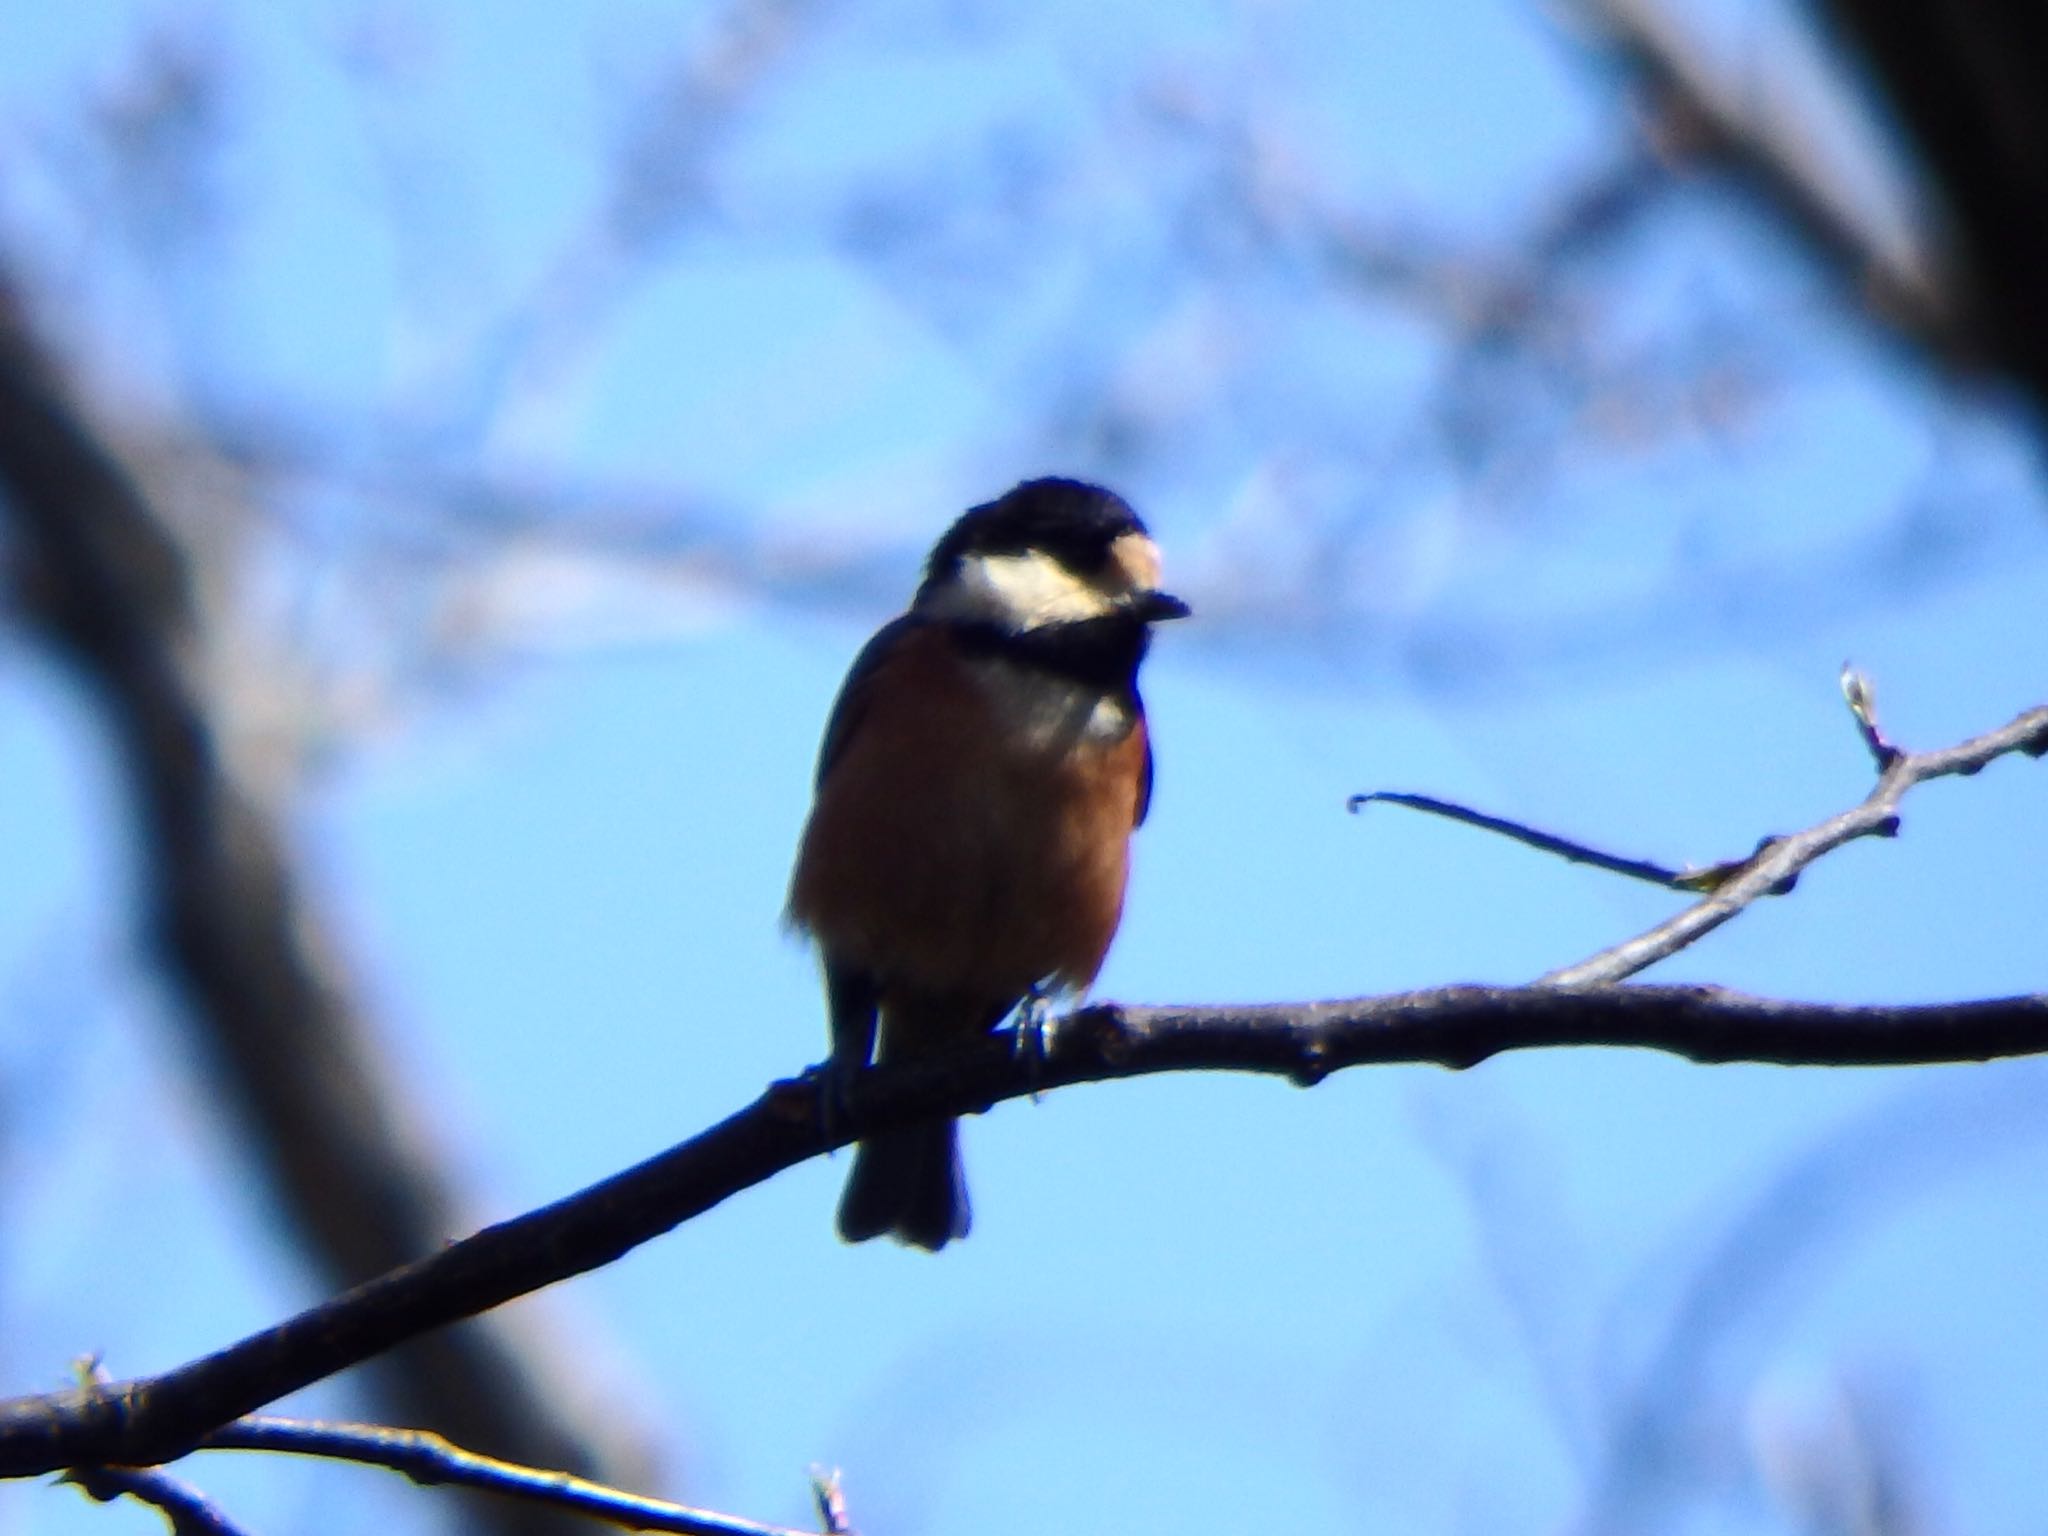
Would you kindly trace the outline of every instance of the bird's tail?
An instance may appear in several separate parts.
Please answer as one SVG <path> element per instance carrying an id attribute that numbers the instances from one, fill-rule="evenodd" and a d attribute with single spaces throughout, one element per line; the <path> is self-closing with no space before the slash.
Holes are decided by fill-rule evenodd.
<path id="1" fill-rule="evenodd" d="M 880 1133 L 859 1143 L 838 1213 L 838 1233 L 847 1243 L 859 1242 L 884 1235 L 932 1252 L 969 1232 L 971 1213 L 958 1150 L 957 1122 L 951 1119 Z"/>

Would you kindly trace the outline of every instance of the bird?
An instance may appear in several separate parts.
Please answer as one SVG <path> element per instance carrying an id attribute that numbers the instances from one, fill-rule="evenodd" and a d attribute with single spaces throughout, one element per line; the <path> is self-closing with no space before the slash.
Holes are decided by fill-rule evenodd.
<path id="1" fill-rule="evenodd" d="M 1189 616 L 1189 605 L 1161 588 L 1161 552 L 1135 510 L 1113 491 L 1075 478 L 1030 479 L 959 516 L 933 545 L 908 610 L 882 626 L 858 654 L 829 713 L 788 895 L 787 922 L 817 945 L 824 974 L 832 1052 L 825 1068 L 841 1093 L 858 1070 L 935 1054 L 991 1032 L 1024 1000 L 1084 993 L 1099 972 L 1123 916 L 1131 834 L 1148 816 L 1155 762 L 1136 677 L 1156 624 Z M 885 1235 L 930 1252 L 968 1234 L 971 1216 L 953 1119 L 881 1131 L 860 1141 L 837 1214 L 838 1234 L 850 1244 Z"/>

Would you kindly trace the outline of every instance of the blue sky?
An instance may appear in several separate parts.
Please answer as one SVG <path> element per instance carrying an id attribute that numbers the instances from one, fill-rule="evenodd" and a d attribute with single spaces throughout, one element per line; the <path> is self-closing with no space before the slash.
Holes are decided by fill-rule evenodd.
<path id="1" fill-rule="evenodd" d="M 85 7 L 0 21 L 0 232 L 50 297 L 53 328 L 128 412 L 227 432 L 288 425 L 340 472 L 274 492 L 284 528 L 251 585 L 348 688 L 291 825 L 391 1045 L 496 1216 L 552 1198 L 672 1143 L 823 1053 L 815 968 L 776 923 L 821 723 L 851 654 L 912 587 L 919 549 L 957 509 L 1035 471 L 1104 474 L 1140 503 L 1200 618 L 1164 637 L 1148 672 L 1160 787 L 1100 996 L 1153 1002 L 1302 998 L 1535 975 L 1650 924 L 1668 899 L 1419 817 L 1342 810 L 1357 789 L 1422 788 L 1667 861 L 1722 859 L 1860 798 L 1870 767 L 1834 689 L 1845 656 L 1873 675 L 1887 728 L 1916 747 L 1958 740 L 2048 696 L 2039 599 L 2048 544 L 2031 450 L 1995 401 L 1947 398 L 1835 308 L 1827 281 L 1711 185 L 1673 198 L 1584 280 L 1603 359 L 1725 335 L 1747 404 L 1697 432 L 1590 423 L 1491 477 L 1406 448 L 1445 360 L 1440 334 L 1394 303 L 1336 304 L 1287 235 L 1277 254 L 1194 219 L 1216 163 L 1139 108 L 1160 98 L 1244 106 L 1272 160 L 1339 207 L 1499 252 L 1528 230 L 1557 181 L 1614 152 L 1605 96 L 1531 6 L 1302 3 L 1195 7 L 859 6 L 815 16 L 703 161 L 702 215 L 639 250 L 602 239 L 607 161 L 712 12 L 695 6 Z M 1560 1529 L 1595 1510 L 1613 1418 L 1716 1245 L 1800 1160 L 1846 1146 L 1851 1167 L 1735 1282 L 1677 1487 L 1722 1528 L 1797 1529 L 1765 1472 L 1819 1434 L 1845 1381 L 1895 1405 L 1939 1521 L 1988 1532 L 2039 1526 L 2029 1429 L 2048 1412 L 2035 1067 L 1899 1072 L 1702 1069 L 1642 1054 L 1582 1051 L 1343 1075 L 1314 1090 L 1194 1076 L 1063 1091 L 966 1125 L 976 1233 L 938 1259 L 831 1237 L 840 1162 L 801 1167 L 545 1301 L 636 1394 L 671 1457 L 666 1492 L 758 1518 L 804 1523 L 806 1466 L 838 1464 L 864 1530 Z M 90 715 L 49 663 L 13 637 L 0 646 L 0 1086 L 9 1201 L 0 1260 L 8 1390 L 52 1385 L 89 1348 L 122 1375 L 169 1367 L 317 1298 L 254 1196 L 127 927 L 129 850 Z M 2034 763 L 1918 791 L 1899 840 L 1852 847 L 1658 974 L 1800 997 L 1904 1001 L 2040 989 L 2048 836 Z M 82 120 L 120 98 L 151 28 L 220 48 L 234 80 L 213 230 L 183 242 L 142 226 Z M 375 1474 L 216 1458 L 189 1470 L 254 1530 L 429 1529 L 437 1500 Z M 446 530 L 390 482 L 423 466 L 482 484 L 578 487 L 594 536 L 464 534 L 477 553 L 415 589 L 396 550 Z M 646 504 L 683 506 L 754 565 L 617 543 L 606 517 Z M 150 1518 L 43 1488 L 6 1488 L 0 1518 L 11 1530 L 143 1530 Z M 1112 452 L 1073 415 L 1106 390 L 1148 409 L 1140 451 Z M 1777 36 L 1765 5 L 1701 11 L 1733 39 Z M 941 214 L 892 245 L 887 214 L 903 200 Z"/>

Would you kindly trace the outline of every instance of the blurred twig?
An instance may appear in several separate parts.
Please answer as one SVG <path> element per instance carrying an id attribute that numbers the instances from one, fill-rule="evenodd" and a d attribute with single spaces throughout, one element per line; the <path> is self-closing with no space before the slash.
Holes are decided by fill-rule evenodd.
<path id="1" fill-rule="evenodd" d="M 561 1473 L 522 1466 L 467 1451 L 435 1433 L 373 1425 L 254 1416 L 237 1420 L 208 1435 L 198 1449 L 258 1451 L 318 1457 L 395 1470 L 422 1485 L 450 1484 L 548 1505 L 628 1529 L 681 1533 L 685 1536 L 804 1536 L 799 1532 L 627 1492 Z"/>
<path id="2" fill-rule="evenodd" d="M 754 97 L 782 78 L 788 56 L 812 34 L 815 0 L 726 0 L 699 46 L 682 51 L 639 97 L 608 163 L 601 197 L 587 220 L 546 264 L 538 283 L 475 348 L 474 366 L 489 374 L 489 420 L 498 432 L 532 418 L 581 356 L 592 347 L 661 254 L 694 223 L 707 221 L 715 210 L 713 154 Z"/>
<path id="3" fill-rule="evenodd" d="M 1669 1510 L 1672 1489 L 1708 1473 L 1695 1448 L 1726 1436 L 1770 1354 L 1771 1337 L 1820 1284 L 1858 1231 L 1896 1221 L 1914 1198 L 1944 1182 L 1969 1185 L 1983 1180 L 1987 1153 L 2020 1149 L 2037 1156 L 2043 1076 L 2037 1071 L 1920 1075 L 1903 1082 L 1900 1092 L 1827 1129 L 1799 1154 L 1771 1170 L 1755 1193 L 1729 1218 L 1711 1225 L 1646 1344 L 1624 1367 L 1597 1373 L 1619 1382 L 1606 1408 L 1604 1452 L 1592 1473 L 1574 1536 L 1625 1536 Z"/>

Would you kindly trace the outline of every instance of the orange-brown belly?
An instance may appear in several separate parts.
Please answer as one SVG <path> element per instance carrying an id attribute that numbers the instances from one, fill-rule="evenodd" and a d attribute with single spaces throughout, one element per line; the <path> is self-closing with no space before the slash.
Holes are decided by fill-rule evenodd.
<path id="1" fill-rule="evenodd" d="M 988 692 L 967 669 L 913 660 L 917 686 L 881 688 L 822 785 L 803 841 L 792 886 L 790 913 L 837 961 L 861 966 L 889 988 L 985 999 L 1012 999 L 1045 978 L 1078 990 L 1094 980 L 1120 919 L 1145 748 L 1142 724 L 1133 720 L 1121 735 L 1018 733 L 1000 720 Z"/>

